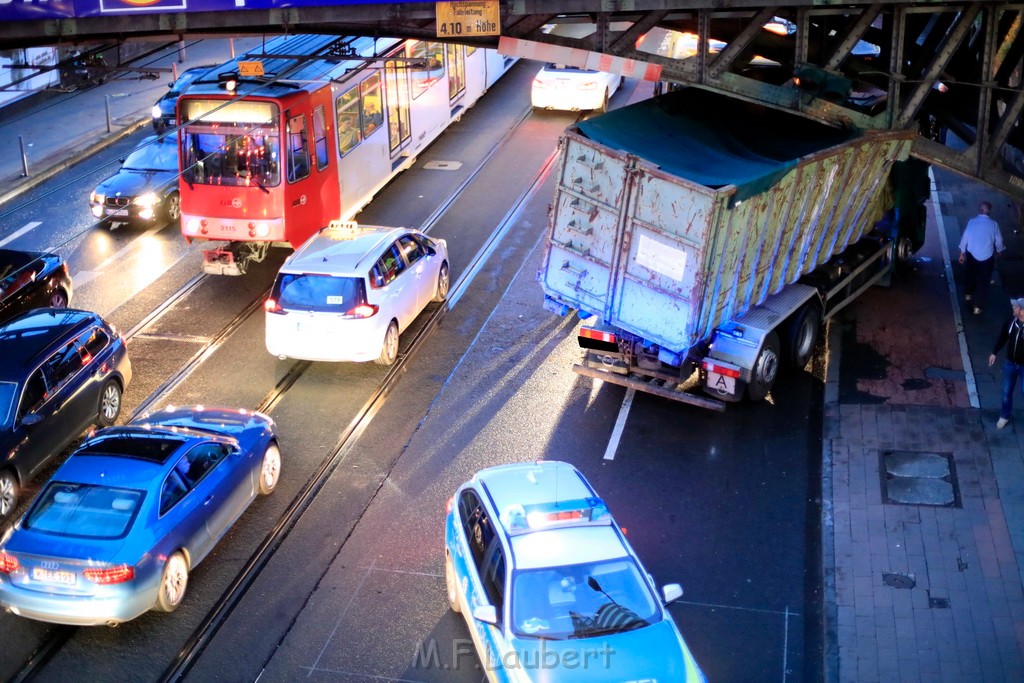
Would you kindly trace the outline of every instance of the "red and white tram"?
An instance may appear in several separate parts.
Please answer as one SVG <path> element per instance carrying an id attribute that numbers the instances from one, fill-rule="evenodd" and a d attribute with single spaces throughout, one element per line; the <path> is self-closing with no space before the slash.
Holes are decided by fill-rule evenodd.
<path id="1" fill-rule="evenodd" d="M 228 62 L 193 84 L 178 102 L 182 231 L 187 240 L 228 241 L 226 246 L 204 251 L 204 271 L 215 274 L 243 275 L 249 263 L 263 260 L 270 245 L 297 247 L 331 220 L 349 220 L 395 175 L 415 162 L 416 156 L 483 94 L 515 61 L 491 50 L 430 41 L 308 35 L 276 37 L 260 49 Z"/>

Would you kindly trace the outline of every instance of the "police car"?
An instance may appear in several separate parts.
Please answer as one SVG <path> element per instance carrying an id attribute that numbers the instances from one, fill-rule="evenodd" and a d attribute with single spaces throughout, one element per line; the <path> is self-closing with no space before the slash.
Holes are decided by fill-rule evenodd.
<path id="1" fill-rule="evenodd" d="M 450 501 L 446 522 L 446 591 L 452 610 L 463 615 L 483 666 L 490 681 L 656 681 L 661 682 L 706 681 L 665 606 L 683 594 L 679 584 L 665 585 L 659 593 L 604 504 L 577 469 L 563 462 L 544 461 L 492 467 L 481 471 L 458 489 Z"/>

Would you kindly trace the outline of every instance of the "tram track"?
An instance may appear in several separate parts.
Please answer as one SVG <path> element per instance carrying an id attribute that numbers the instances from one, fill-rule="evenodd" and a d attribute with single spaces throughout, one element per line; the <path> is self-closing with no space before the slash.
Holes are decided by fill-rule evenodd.
<path id="1" fill-rule="evenodd" d="M 178 680 L 186 675 L 231 613 L 241 601 L 256 578 L 334 472 L 351 451 L 401 376 L 406 363 L 425 342 L 458 297 L 449 296 L 449 301 L 428 309 L 426 321 L 417 327 L 397 360 L 342 432 L 336 444 L 318 465 L 221 597 L 186 641 L 171 664 L 160 676 L 161 681 Z M 217 333 L 204 342 L 191 358 L 136 407 L 130 419 L 145 413 L 164 399 L 212 356 L 259 308 L 269 291 L 265 291 L 237 314 Z M 553 152 L 546 163 L 471 260 L 452 288 L 452 293 L 461 295 L 510 226 L 512 217 L 550 170 L 555 157 Z M 35 679 L 72 639 L 80 627 L 56 625 L 11 680 L 27 681 Z M 481 159 L 476 166 L 425 221 L 421 229 L 428 233 L 509 141 L 530 115 L 532 110 L 527 109 Z M 125 333 L 127 339 L 143 337 L 180 302 L 197 289 L 208 276 L 201 273 L 196 275 Z M 254 408 L 270 414 L 312 365 L 310 361 L 294 361 L 277 383 Z"/>
<path id="2" fill-rule="evenodd" d="M 175 661 L 158 680 L 165 682 L 181 680 L 190 670 L 229 615 L 241 601 L 256 578 L 334 472 L 345 460 L 401 376 L 405 364 L 426 341 L 449 309 L 449 303 L 445 302 L 434 308 L 425 323 L 413 337 L 407 350 L 389 370 L 381 383 L 346 427 L 330 455 L 325 458 L 241 572 L 237 576 L 223 598 L 182 648 Z M 553 153 L 516 201 L 453 287 L 453 291 L 464 289 L 493 250 L 494 245 L 511 226 L 514 216 L 549 173 L 557 155 Z M 280 387 L 285 391 L 298 380 L 286 375 L 262 403 L 270 405 L 280 398 L 275 394 Z M 376 490 L 363 507 L 360 517 L 372 503 L 376 495 Z M 439 211 L 432 218 L 434 225 L 444 212 Z M 461 193 L 470 182 L 464 182 L 455 193 Z M 478 173 L 486 163 L 486 158 L 474 174 Z M 443 206 L 451 206 L 453 198 Z M 390 467 L 384 478 L 390 474 Z"/>

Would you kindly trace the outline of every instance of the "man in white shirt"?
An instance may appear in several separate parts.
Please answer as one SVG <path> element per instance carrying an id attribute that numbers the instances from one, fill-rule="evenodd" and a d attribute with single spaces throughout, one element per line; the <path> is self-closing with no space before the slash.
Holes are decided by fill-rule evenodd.
<path id="1" fill-rule="evenodd" d="M 964 279 L 965 300 L 973 303 L 973 313 L 978 316 L 986 302 L 996 254 L 1004 251 L 1004 246 L 997 222 L 990 218 L 991 204 L 984 200 L 979 206 L 979 214 L 968 221 L 959 245 L 960 253 L 959 262 L 965 266 Z"/>

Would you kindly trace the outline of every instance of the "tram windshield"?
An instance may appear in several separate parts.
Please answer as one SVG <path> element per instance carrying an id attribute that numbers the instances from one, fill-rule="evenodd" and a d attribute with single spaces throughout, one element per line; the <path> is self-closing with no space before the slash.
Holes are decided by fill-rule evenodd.
<path id="1" fill-rule="evenodd" d="M 280 184 L 280 134 L 277 122 L 277 106 L 269 103 L 237 102 L 230 103 L 194 100 L 184 103 L 183 112 L 189 121 L 183 129 L 181 155 L 183 166 L 182 179 L 189 184 L 271 187 Z"/>

